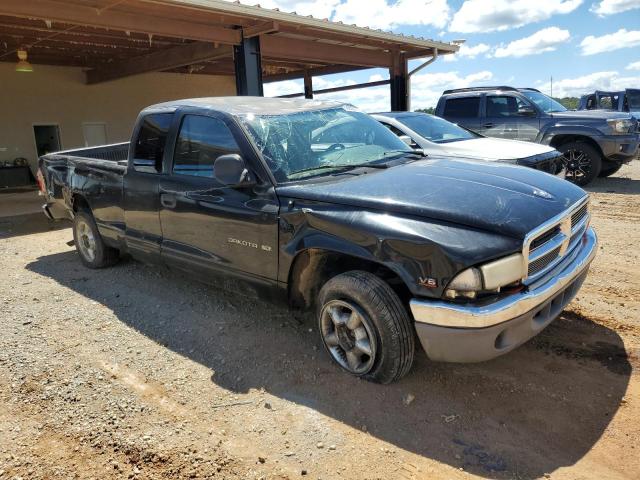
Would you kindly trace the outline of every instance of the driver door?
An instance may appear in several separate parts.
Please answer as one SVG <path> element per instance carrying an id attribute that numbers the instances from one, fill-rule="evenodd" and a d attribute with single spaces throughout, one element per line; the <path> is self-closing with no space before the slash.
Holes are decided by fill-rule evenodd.
<path id="1" fill-rule="evenodd" d="M 233 187 L 222 184 L 215 178 L 214 163 L 219 156 L 227 154 L 240 154 L 245 160 L 249 168 L 256 171 L 248 142 L 233 123 L 219 114 L 182 112 L 176 120 L 179 124 L 168 174 L 160 182 L 160 220 L 163 237 L 161 255 L 166 263 L 180 268 L 207 273 L 221 272 L 238 273 L 275 280 L 277 276 L 278 254 L 278 203 L 271 185 L 258 185 Z"/>

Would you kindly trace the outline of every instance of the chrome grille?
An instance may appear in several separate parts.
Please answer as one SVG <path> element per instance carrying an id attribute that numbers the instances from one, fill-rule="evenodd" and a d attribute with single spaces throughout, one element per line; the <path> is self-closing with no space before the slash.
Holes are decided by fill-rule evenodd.
<path id="1" fill-rule="evenodd" d="M 541 271 L 554 260 L 558 257 L 561 247 L 556 247 L 556 248 L 536 260 L 532 261 L 528 266 L 528 276 L 530 277 L 535 275 Z"/>
<path id="2" fill-rule="evenodd" d="M 560 229 L 558 226 L 556 226 L 537 237 L 531 242 L 530 251 L 532 251 L 547 243 L 550 240 L 559 233 Z"/>
<path id="3" fill-rule="evenodd" d="M 560 263 L 565 256 L 577 246 L 588 225 L 589 212 L 588 203 L 588 197 L 575 204 L 566 211 L 555 217 L 528 234 L 524 241 L 523 252 L 527 267 L 527 276 L 523 283 L 531 283 L 540 278 Z"/>
<path id="4" fill-rule="evenodd" d="M 583 205 L 571 215 L 571 224 L 572 228 L 579 224 L 580 221 L 587 215 L 588 211 L 588 204 L 586 203 Z"/>

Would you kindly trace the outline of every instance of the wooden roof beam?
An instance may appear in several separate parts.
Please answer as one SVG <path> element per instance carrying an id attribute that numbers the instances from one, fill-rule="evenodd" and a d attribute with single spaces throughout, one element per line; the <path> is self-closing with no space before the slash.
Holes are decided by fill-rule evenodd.
<path id="1" fill-rule="evenodd" d="M 277 22 L 272 21 L 266 22 L 242 28 L 244 38 L 251 38 L 257 36 L 276 32 L 279 30 L 279 26 Z"/>
<path id="2" fill-rule="evenodd" d="M 377 50 L 357 48 L 296 39 L 294 40 L 285 37 L 270 35 L 265 35 L 260 38 L 262 56 L 266 58 L 285 59 L 289 60 L 316 63 L 341 64 L 371 67 L 388 67 L 392 62 L 391 53 Z"/>
<path id="3" fill-rule="evenodd" d="M 235 45 L 240 43 L 241 37 L 241 30 L 213 26 L 201 23 L 156 16 L 148 14 L 136 14 L 122 11 L 112 8 L 99 12 L 96 8 L 53 0 L 1 0 L 0 5 L 0 15 L 6 15 L 27 18 L 35 18 L 79 25 L 122 30 L 142 33 Z"/>
<path id="4" fill-rule="evenodd" d="M 340 65 L 332 65 L 330 66 L 307 69 L 308 74 L 312 76 L 318 76 L 334 74 L 362 70 L 370 67 L 359 67 Z M 304 78 L 305 73 L 305 69 L 300 69 L 300 70 L 284 73 L 267 75 L 263 77 L 263 83 L 268 83 L 289 80 Z"/>
<path id="5" fill-rule="evenodd" d="M 232 46 L 217 46 L 213 44 L 202 42 L 194 42 L 189 44 L 156 51 L 149 54 L 111 63 L 106 67 L 86 71 L 87 84 L 94 84 L 149 72 L 167 70 L 212 60 L 232 56 Z"/>

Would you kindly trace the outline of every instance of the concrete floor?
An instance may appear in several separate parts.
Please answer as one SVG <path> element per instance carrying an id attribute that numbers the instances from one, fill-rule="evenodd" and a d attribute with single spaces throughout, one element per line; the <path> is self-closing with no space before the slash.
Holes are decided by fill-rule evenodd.
<path id="1" fill-rule="evenodd" d="M 19 190 L 13 189 L 6 193 L 0 191 L 0 218 L 31 214 L 41 212 L 41 207 L 44 203 L 44 199 L 40 196 L 37 189 L 23 189 Z"/>
<path id="2" fill-rule="evenodd" d="M 44 203 L 44 198 L 38 195 L 37 189 L 13 189 L 4 192 L 0 189 L 0 238 L 8 238 L 70 227 L 70 222 L 65 221 L 55 222 L 48 220 L 42 212 L 41 207 Z"/>

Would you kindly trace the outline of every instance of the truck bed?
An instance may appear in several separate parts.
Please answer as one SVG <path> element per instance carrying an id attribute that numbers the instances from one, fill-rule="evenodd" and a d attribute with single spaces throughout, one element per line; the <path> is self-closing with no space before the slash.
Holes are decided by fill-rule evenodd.
<path id="1" fill-rule="evenodd" d="M 79 208 L 74 202 L 77 195 L 87 202 L 97 218 L 104 219 L 105 225 L 124 223 L 124 215 L 122 207 L 123 197 L 123 178 L 128 162 L 129 142 L 57 152 L 39 157 L 39 167 L 46 183 L 47 213 L 54 219 L 71 218 L 73 210 Z"/>

